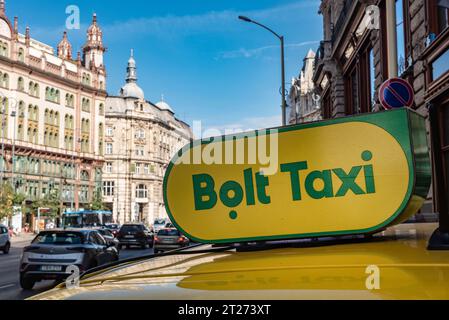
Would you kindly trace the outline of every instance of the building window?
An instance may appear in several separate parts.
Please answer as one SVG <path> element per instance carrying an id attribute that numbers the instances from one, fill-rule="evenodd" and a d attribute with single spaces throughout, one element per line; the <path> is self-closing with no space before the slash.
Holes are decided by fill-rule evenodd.
<path id="1" fill-rule="evenodd" d="M 106 130 L 106 136 L 111 137 L 113 136 L 113 128 L 111 127 L 107 127 Z"/>
<path id="2" fill-rule="evenodd" d="M 65 99 L 65 103 L 66 107 L 73 108 L 74 108 L 74 95 L 70 94 L 66 94 Z"/>
<path id="3" fill-rule="evenodd" d="M 373 81 L 374 83 L 374 70 L 372 49 L 369 45 L 369 40 L 368 43 L 363 46 L 359 53 L 359 58 L 353 64 L 353 65 L 345 75 L 345 89 L 346 111 L 348 115 L 368 112 L 373 110 L 374 90 Z"/>
<path id="4" fill-rule="evenodd" d="M 106 163 L 106 167 L 105 169 L 106 173 L 112 173 L 112 166 L 113 166 L 112 162 L 108 162 Z"/>
<path id="5" fill-rule="evenodd" d="M 90 112 L 90 100 L 86 98 L 82 98 L 82 111 L 86 112 Z"/>
<path id="6" fill-rule="evenodd" d="M 139 146 L 141 145 L 137 146 L 136 145 L 135 154 L 138 157 L 143 157 L 144 155 L 144 146 Z"/>
<path id="7" fill-rule="evenodd" d="M 9 55 L 9 48 L 7 43 L 0 41 L 0 55 L 6 57 L 10 56 Z"/>
<path id="8" fill-rule="evenodd" d="M 138 162 L 135 166 L 135 174 L 140 174 L 141 172 L 141 164 L 139 163 Z"/>
<path id="9" fill-rule="evenodd" d="M 103 184 L 103 195 L 106 196 L 114 196 L 115 181 L 104 181 Z"/>
<path id="10" fill-rule="evenodd" d="M 22 48 L 21 47 L 18 51 L 18 60 L 23 63 L 25 59 L 24 49 Z"/>
<path id="11" fill-rule="evenodd" d="M 449 2 L 446 0 L 427 0 L 428 12 L 428 19 L 430 30 L 433 34 L 438 35 L 449 27 Z"/>
<path id="12" fill-rule="evenodd" d="M 22 91 L 22 93 L 25 89 L 25 83 L 23 78 L 21 77 L 19 77 L 18 80 L 17 89 L 18 91 Z"/>
<path id="13" fill-rule="evenodd" d="M 9 89 L 9 75 L 6 73 L 4 73 L 0 72 L 0 85 L 2 88 Z"/>
<path id="14" fill-rule="evenodd" d="M 449 49 L 432 62 L 431 67 L 432 76 L 432 80 L 435 80 L 439 78 L 445 74 L 449 71 Z"/>
<path id="15" fill-rule="evenodd" d="M 106 146 L 106 154 L 108 155 L 112 155 L 113 153 L 113 144 L 111 143 L 107 143 Z"/>
<path id="16" fill-rule="evenodd" d="M 104 104 L 100 103 L 99 106 L 99 114 L 100 116 L 104 116 L 105 112 L 104 114 Z"/>
<path id="17" fill-rule="evenodd" d="M 135 134 L 135 138 L 138 139 L 145 139 L 145 130 L 141 129 L 138 129 Z"/>
<path id="18" fill-rule="evenodd" d="M 147 198 L 148 197 L 148 193 L 147 186 L 143 184 L 139 184 L 136 189 L 136 198 L 143 199 Z"/>
<path id="19" fill-rule="evenodd" d="M 144 166 L 144 172 L 147 176 L 148 175 L 150 171 L 149 170 L 149 166 L 150 165 L 146 164 Z"/>

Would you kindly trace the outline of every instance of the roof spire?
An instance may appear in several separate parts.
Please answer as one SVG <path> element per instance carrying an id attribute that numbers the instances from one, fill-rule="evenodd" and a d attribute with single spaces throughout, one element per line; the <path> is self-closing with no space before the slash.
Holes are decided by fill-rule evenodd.
<path id="1" fill-rule="evenodd" d="M 137 72 L 136 63 L 134 59 L 134 51 L 135 50 L 131 49 L 130 57 L 128 61 L 127 74 L 126 82 L 129 83 L 133 83 L 137 82 Z"/>
<path id="2" fill-rule="evenodd" d="M 4 0 L 0 0 L 0 14 L 4 15 L 5 13 L 5 2 Z"/>
<path id="3" fill-rule="evenodd" d="M 164 102 L 165 102 L 164 99 L 164 94 L 161 94 L 161 101 Z"/>

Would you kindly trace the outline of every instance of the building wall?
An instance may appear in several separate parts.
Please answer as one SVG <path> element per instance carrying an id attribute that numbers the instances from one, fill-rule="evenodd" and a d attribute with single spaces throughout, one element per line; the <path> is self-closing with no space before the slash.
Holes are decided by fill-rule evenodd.
<path id="1" fill-rule="evenodd" d="M 106 159 L 103 178 L 104 182 L 104 202 L 112 209 L 115 221 L 122 223 L 132 221 L 138 221 L 151 225 L 156 218 L 168 218 L 165 209 L 162 192 L 163 177 L 168 164 L 174 154 L 191 140 L 192 136 L 190 128 L 184 123 L 178 120 L 171 111 L 161 110 L 155 105 L 150 102 L 140 99 L 119 97 L 109 97 L 106 102 L 106 151 L 109 143 L 112 147 L 112 152 L 105 155 Z M 139 185 L 145 186 L 147 191 L 139 194 L 137 190 Z M 113 182 L 114 190 L 112 194 L 106 189 Z"/>
<path id="2" fill-rule="evenodd" d="M 6 73 L 9 81 L 0 85 L 1 98 L 0 131 L 0 141 L 1 145 L 0 164 L 4 166 L 0 173 L 0 178 L 4 181 L 14 182 L 15 189 L 26 195 L 28 204 L 42 198 L 52 190 L 60 190 L 61 209 L 87 207 L 92 199 L 94 189 L 101 177 L 101 170 L 104 158 L 99 147 L 103 142 L 101 135 L 96 129 L 106 120 L 100 106 L 104 106 L 107 94 L 105 90 L 106 80 L 104 67 L 86 69 L 81 59 L 73 60 L 67 56 L 56 55 L 52 47 L 31 38 L 29 28 L 24 36 L 18 33 L 18 19 L 11 24 L 4 11 L 0 10 L 0 69 L 2 80 Z M 88 131 L 83 135 L 90 139 L 79 144 L 77 140 L 83 138 L 81 127 L 82 119 L 90 121 Z M 89 110 L 83 111 L 82 98 L 89 100 Z M 73 104 L 66 101 L 66 95 L 73 96 Z M 72 125 L 66 119 L 72 119 Z M 87 74 L 90 80 L 85 79 Z"/>
<path id="3" fill-rule="evenodd" d="M 321 111 L 318 97 L 315 93 L 315 88 L 313 80 L 315 57 L 315 53 L 310 49 L 308 53 L 304 59 L 302 68 L 298 77 L 292 79 L 292 85 L 289 94 L 289 104 L 290 108 L 289 121 L 290 124 L 300 123 L 317 121 L 321 120 Z"/>
<path id="4" fill-rule="evenodd" d="M 319 12 L 323 15 L 324 35 L 315 61 L 316 71 L 314 77 L 317 92 L 322 96 L 321 105 L 323 116 L 329 118 L 345 116 L 361 112 L 376 112 L 382 110 L 377 93 L 380 85 L 391 76 L 388 67 L 388 52 L 387 37 L 385 0 L 348 1 L 322 0 Z M 449 15 L 449 7 L 446 12 L 446 22 L 441 23 L 445 29 L 437 30 L 437 15 L 434 14 L 437 1 L 429 0 L 399 0 L 403 7 L 403 23 L 404 31 L 399 30 L 401 35 L 398 39 L 398 48 L 404 48 L 403 58 L 398 59 L 400 77 L 404 78 L 413 86 L 415 94 L 414 110 L 428 118 L 428 108 L 431 103 L 441 103 L 441 113 L 448 108 L 441 100 L 443 96 L 447 96 L 449 84 L 449 72 L 443 68 L 443 75 L 437 79 L 432 78 L 432 62 L 449 49 L 449 30 L 447 22 Z M 362 27 L 366 16 L 366 7 L 375 4 L 379 9 L 379 28 Z M 432 190 L 423 211 L 431 211 L 436 209 Z M 351 71 L 355 68 L 360 81 L 354 88 Z M 449 122 L 442 120 L 441 127 L 449 127 Z M 354 102 L 353 95 L 358 95 L 359 103 Z M 369 56 L 369 63 L 367 59 L 367 47 Z M 362 107 L 358 111 L 356 105 Z M 371 87 L 366 86 L 367 81 Z"/>

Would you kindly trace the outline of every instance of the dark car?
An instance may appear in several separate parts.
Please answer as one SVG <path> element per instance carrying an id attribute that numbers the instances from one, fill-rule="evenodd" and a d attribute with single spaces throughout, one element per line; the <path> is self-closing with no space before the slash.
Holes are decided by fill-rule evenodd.
<path id="1" fill-rule="evenodd" d="M 103 229 L 99 229 L 95 230 L 98 231 L 103 237 L 106 241 L 108 245 L 112 245 L 117 248 L 118 248 L 119 244 L 119 242 L 116 238 L 114 234 L 108 229 L 107 229 L 101 228 Z"/>
<path id="2" fill-rule="evenodd" d="M 113 223 L 111 224 L 106 224 L 104 228 L 110 231 L 111 231 L 111 232 L 114 236 L 115 237 L 116 237 L 120 229 L 120 225 L 118 224 Z"/>
<path id="3" fill-rule="evenodd" d="M 28 290 L 32 289 L 35 283 L 42 280 L 52 280 L 61 281 L 67 278 L 71 273 L 66 271 L 69 266 L 75 266 L 79 268 L 80 273 L 92 268 L 119 260 L 118 249 L 112 245 L 108 245 L 105 239 L 96 230 L 74 229 L 66 230 L 49 230 L 40 232 L 34 239 L 30 245 L 24 248 L 20 266 L 20 284 L 22 288 Z"/>
<path id="4" fill-rule="evenodd" d="M 181 233 L 181 232 L 174 228 L 166 228 L 159 230 L 157 234 L 154 238 L 154 252 L 156 253 L 167 250 L 172 250 L 188 246 L 190 244 L 190 240 Z"/>
<path id="5" fill-rule="evenodd" d="M 122 225 L 117 235 L 117 239 L 119 240 L 119 250 L 124 246 L 130 249 L 130 246 L 140 246 L 143 250 L 147 246 L 151 248 L 153 247 L 153 242 L 154 234 L 146 228 L 143 224 L 133 223 L 129 223 Z"/>

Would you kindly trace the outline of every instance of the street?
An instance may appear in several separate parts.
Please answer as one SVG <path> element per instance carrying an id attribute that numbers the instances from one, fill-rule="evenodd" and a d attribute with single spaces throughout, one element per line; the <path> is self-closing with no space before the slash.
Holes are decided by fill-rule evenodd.
<path id="1" fill-rule="evenodd" d="M 19 265 L 22 252 L 22 249 L 30 243 L 31 239 L 27 240 L 22 240 L 14 242 L 13 243 L 9 254 L 7 255 L 0 253 L 0 300 L 22 300 L 53 288 L 54 283 L 53 281 L 44 281 L 36 283 L 34 289 L 30 291 L 22 290 L 19 283 Z M 120 260 L 153 253 L 153 249 L 142 250 L 138 248 L 133 248 L 129 249 L 123 249 L 120 253 Z"/>

